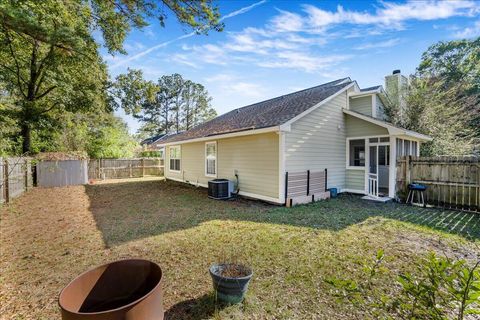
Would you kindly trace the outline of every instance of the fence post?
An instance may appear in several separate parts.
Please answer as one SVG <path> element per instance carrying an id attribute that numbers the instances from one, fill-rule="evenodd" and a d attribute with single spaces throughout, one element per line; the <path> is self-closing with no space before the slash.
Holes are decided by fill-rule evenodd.
<path id="1" fill-rule="evenodd" d="M 288 190 L 288 172 L 286 172 L 285 175 L 285 202 L 287 202 Z"/>
<path id="2" fill-rule="evenodd" d="M 329 191 L 328 190 L 327 183 L 328 180 L 327 179 L 327 169 L 326 167 L 324 171 L 325 173 L 325 192 Z"/>
<path id="3" fill-rule="evenodd" d="M 101 168 L 100 170 L 101 165 L 101 161 L 99 158 L 97 161 L 96 179 L 101 179 Z"/>
<path id="4" fill-rule="evenodd" d="M 28 191 L 28 159 L 25 159 L 25 172 L 24 170 L 25 178 L 25 191 Z"/>
<path id="5" fill-rule="evenodd" d="M 144 158 L 141 159 L 142 171 L 142 179 L 145 175 L 145 163 Z"/>
<path id="6" fill-rule="evenodd" d="M 307 170 L 307 196 L 309 195 L 310 191 L 310 170 Z"/>
<path id="7" fill-rule="evenodd" d="M 406 164 L 405 172 L 405 176 L 406 188 L 411 182 L 411 156 L 406 156 L 405 162 Z"/>
<path id="8" fill-rule="evenodd" d="M 130 176 L 128 177 L 132 178 L 132 173 L 133 175 L 132 170 L 132 166 L 133 165 L 129 164 L 129 174 Z"/>
<path id="9" fill-rule="evenodd" d="M 4 161 L 4 181 L 5 197 L 5 201 L 7 204 L 10 200 L 9 191 L 9 176 L 8 161 L 6 158 Z"/>

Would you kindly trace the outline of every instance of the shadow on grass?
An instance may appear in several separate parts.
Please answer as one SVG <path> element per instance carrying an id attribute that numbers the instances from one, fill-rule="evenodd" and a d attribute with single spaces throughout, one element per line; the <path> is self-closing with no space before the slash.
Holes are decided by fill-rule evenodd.
<path id="1" fill-rule="evenodd" d="M 206 189 L 174 182 L 156 181 L 143 181 L 139 182 L 92 185 L 85 187 L 90 200 L 90 208 L 99 229 L 103 235 L 105 244 L 109 246 L 168 232 L 190 228 L 211 220 L 233 220 L 280 224 L 337 231 L 362 222 L 371 217 L 382 217 L 410 223 L 472 239 L 480 239 L 480 214 L 438 209 L 414 207 L 396 203 L 379 203 L 362 200 L 359 196 L 343 195 L 338 198 L 292 208 L 279 207 L 256 201 L 241 199 L 233 201 L 219 201 L 208 199 Z"/>
<path id="2" fill-rule="evenodd" d="M 213 293 L 209 293 L 211 294 L 206 294 L 198 298 L 191 299 L 184 301 L 178 303 L 169 308 L 165 313 L 165 320 L 195 320 L 210 319 L 214 314 L 222 309 L 224 305 L 215 302 Z"/>

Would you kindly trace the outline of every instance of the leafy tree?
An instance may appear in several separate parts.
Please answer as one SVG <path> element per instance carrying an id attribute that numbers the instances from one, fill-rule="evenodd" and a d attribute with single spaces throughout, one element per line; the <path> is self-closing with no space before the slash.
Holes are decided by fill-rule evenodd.
<path id="1" fill-rule="evenodd" d="M 471 40 L 464 40 L 441 42 L 431 46 L 422 56 L 422 60 L 415 75 L 411 77 L 405 112 L 400 113 L 395 105 L 387 108 L 391 121 L 406 127 L 432 136 L 434 140 L 422 146 L 422 155 L 458 155 L 469 154 L 480 151 L 480 38 Z"/>
<path id="2" fill-rule="evenodd" d="M 63 112 L 50 119 L 39 123 L 35 130 L 32 131 L 32 153 L 55 151 L 67 152 L 72 150 L 86 152 L 90 158 L 114 158 L 129 157 L 133 156 L 139 145 L 134 138 L 130 136 L 127 126 L 123 120 L 115 116 L 110 112 L 99 113 L 97 112 L 85 112 L 79 113 Z"/>
<path id="3" fill-rule="evenodd" d="M 210 106 L 211 98 L 208 94 L 208 91 L 201 85 L 185 79 L 179 74 L 166 75 L 161 77 L 157 84 L 143 79 L 143 73 L 139 70 L 129 70 L 127 74 L 120 75 L 117 77 L 112 90 L 113 95 L 112 98 L 115 108 L 122 107 L 127 113 L 140 120 L 144 124 L 139 131 L 141 138 L 162 133 L 177 132 L 190 129 L 194 126 L 209 120 L 216 116 L 216 111 Z"/>
<path id="4" fill-rule="evenodd" d="M 68 0 L 64 1 L 48 0 L 43 1 L 11 0 L 0 3 L 0 15 L 2 19 L 0 34 L 0 81 L 13 102 L 2 109 L 2 117 L 8 116 L 21 126 L 22 152 L 30 152 L 32 131 L 38 125 L 50 118 L 51 113 L 56 111 L 81 112 L 105 106 L 107 74 L 105 65 L 98 54 L 98 46 L 91 32 L 98 29 L 103 37 L 104 44 L 110 53 L 125 53 L 123 43 L 131 28 L 140 28 L 147 25 L 147 19 L 155 17 L 164 25 L 168 12 L 173 13 L 182 24 L 194 28 L 195 32 L 206 33 L 211 29 L 221 30 L 223 26 L 219 21 L 218 9 L 208 0 L 193 1 L 189 0 L 166 0 L 160 1 L 138 0 L 114 0 L 110 1 L 96 0 Z"/>
<path id="5" fill-rule="evenodd" d="M 217 115 L 215 110 L 210 107 L 211 98 L 203 85 L 187 80 L 184 85 L 184 89 L 182 90 L 183 110 L 182 119 L 183 117 L 182 128 L 184 130 L 188 130 L 195 126 L 211 119 Z"/>
<path id="6" fill-rule="evenodd" d="M 44 14 L 58 6 L 63 7 L 76 15 L 81 16 L 83 21 L 87 23 L 91 30 L 100 30 L 104 44 L 110 53 L 126 53 L 122 45 L 132 28 L 141 29 L 149 24 L 147 20 L 155 17 L 163 28 L 169 14 L 173 14 L 182 25 L 192 28 L 195 32 L 207 34 L 210 30 L 223 31 L 223 25 L 220 21 L 220 16 L 218 7 L 214 5 L 212 0 L 113 0 L 109 1 L 101 0 L 67 0 L 61 1 L 49 0 L 43 1 L 11 0 L 0 6 L 0 15 L 2 19 L 4 28 L 46 44 L 69 51 L 77 49 L 78 35 L 74 29 L 66 28 L 60 24 L 61 29 L 47 21 L 38 20 L 36 7 L 43 7 Z"/>

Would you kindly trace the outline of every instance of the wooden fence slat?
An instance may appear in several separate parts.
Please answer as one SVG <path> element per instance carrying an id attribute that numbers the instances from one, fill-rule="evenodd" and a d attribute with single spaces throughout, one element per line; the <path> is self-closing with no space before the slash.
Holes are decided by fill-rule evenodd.
<path id="1" fill-rule="evenodd" d="M 453 157 L 403 157 L 397 161 L 397 190 L 403 190 L 406 192 L 408 183 L 412 182 L 416 182 L 427 185 L 427 202 L 432 205 L 453 209 L 473 211 L 480 212 L 480 173 L 479 158 L 470 156 L 460 157 Z"/>
<path id="2" fill-rule="evenodd" d="M 133 178 L 137 178 L 147 176 L 163 176 L 164 172 L 164 160 L 161 158 L 141 158 L 137 159 L 104 159 L 90 160 L 88 163 L 88 175 L 89 179 L 112 179 Z"/>

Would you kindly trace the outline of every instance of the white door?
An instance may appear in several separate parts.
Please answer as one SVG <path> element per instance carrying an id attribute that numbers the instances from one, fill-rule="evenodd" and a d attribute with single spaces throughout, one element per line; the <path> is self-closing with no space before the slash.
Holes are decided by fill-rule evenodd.
<path id="1" fill-rule="evenodd" d="M 374 145 L 369 147 L 369 155 L 368 178 L 368 195 L 370 195 L 376 197 L 378 196 L 378 145 Z"/>

